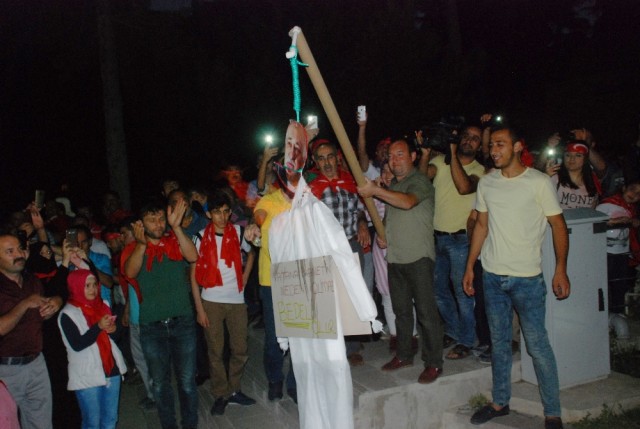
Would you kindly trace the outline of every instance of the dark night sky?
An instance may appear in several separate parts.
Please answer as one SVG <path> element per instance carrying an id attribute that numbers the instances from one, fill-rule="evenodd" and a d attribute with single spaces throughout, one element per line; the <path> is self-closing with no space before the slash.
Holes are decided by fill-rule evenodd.
<path id="1" fill-rule="evenodd" d="M 195 2 L 191 15 L 149 12 L 143 0 L 112 1 L 133 202 L 158 191 L 160 178 L 171 175 L 186 184 L 209 184 L 224 162 L 241 162 L 250 178 L 262 134 L 269 128 L 282 138 L 288 118 L 293 117 L 290 66 L 284 55 L 289 45 L 288 30 L 295 25 L 301 26 L 350 137 L 356 139 L 355 106 L 366 103 L 370 118 L 368 133 L 370 143 L 399 131 L 409 131 L 439 119 L 443 114 L 456 113 L 475 119 L 483 112 L 500 112 L 522 127 L 529 143 L 534 146 L 554 131 L 584 126 L 593 130 L 600 143 L 613 155 L 637 136 L 640 86 L 640 2 L 632 0 L 535 1 L 531 0 L 457 0 L 462 49 L 458 57 L 449 34 L 444 0 L 387 1 L 375 0 L 247 0 Z M 28 204 L 36 187 L 52 192 L 64 181 L 69 181 L 76 196 L 91 201 L 108 187 L 96 16 L 92 0 L 8 1 L 0 4 L 0 127 L 2 194 L 2 213 Z M 301 71 L 303 114 L 318 113 L 322 137 L 333 137 L 305 71 Z"/>

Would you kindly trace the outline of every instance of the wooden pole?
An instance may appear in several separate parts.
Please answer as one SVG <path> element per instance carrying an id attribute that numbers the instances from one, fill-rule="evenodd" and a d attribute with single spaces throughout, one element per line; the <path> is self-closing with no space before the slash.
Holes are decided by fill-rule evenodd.
<path id="1" fill-rule="evenodd" d="M 297 47 L 301 60 L 308 65 L 306 70 L 314 87 L 339 143 L 346 160 L 357 184 L 361 186 L 365 184 L 365 178 L 344 127 L 317 65 L 304 36 L 301 29 L 297 35 Z M 377 233 L 383 239 L 385 239 L 384 227 L 376 209 L 372 197 L 363 198 Z M 290 37 L 297 28 L 293 28 L 289 33 Z"/>

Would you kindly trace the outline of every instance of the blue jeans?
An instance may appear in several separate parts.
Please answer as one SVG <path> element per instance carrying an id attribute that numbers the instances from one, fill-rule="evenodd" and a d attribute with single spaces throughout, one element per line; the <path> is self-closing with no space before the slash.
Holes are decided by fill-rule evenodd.
<path id="1" fill-rule="evenodd" d="M 76 395 L 82 416 L 82 429 L 115 429 L 118 418 L 118 412 L 119 396 L 121 384 L 121 376 L 117 375 L 112 377 L 107 378 L 107 385 L 89 388 L 74 391 Z"/>
<path id="2" fill-rule="evenodd" d="M 473 297 L 465 294 L 462 285 L 462 281 L 465 271 L 469 245 L 469 241 L 466 234 L 459 234 L 455 235 L 444 235 L 436 236 L 436 254 L 434 280 L 434 284 L 438 309 L 445 323 L 444 332 L 458 343 L 471 348 L 475 342 L 475 320 L 474 311 L 475 301 Z M 453 285 L 454 297 L 449 286 L 449 279 Z"/>
<path id="3" fill-rule="evenodd" d="M 171 365 L 175 374 L 179 394 L 181 418 L 181 424 L 183 428 L 196 428 L 198 420 L 198 397 L 195 379 L 196 357 L 196 343 L 195 318 L 191 315 L 173 318 L 166 321 L 162 321 L 140 324 L 141 334 L 140 339 L 152 382 L 152 388 L 157 405 L 160 421 L 163 429 L 177 428 L 174 406 L 174 396 L 171 381 Z"/>
<path id="4" fill-rule="evenodd" d="M 265 327 L 264 354 L 264 364 L 266 376 L 269 383 L 281 383 L 284 379 L 284 375 L 282 370 L 284 361 L 284 354 L 280 348 L 276 336 L 271 287 L 260 286 L 260 296 L 263 306 L 263 318 Z M 296 382 L 293 370 L 293 366 L 291 364 L 286 380 L 286 384 L 287 390 L 296 389 Z"/>
<path id="5" fill-rule="evenodd" d="M 537 379 L 545 416 L 561 416 L 559 394 L 559 385 L 556 361 L 550 344 L 545 326 L 545 311 L 546 287 L 542 274 L 532 277 L 517 277 L 498 275 L 485 271 L 483 276 L 486 310 L 491 334 L 492 348 L 493 402 L 500 406 L 508 405 L 511 397 L 511 380 L 512 354 L 511 350 L 513 307 L 518 313 L 527 351 L 532 358 Z"/>

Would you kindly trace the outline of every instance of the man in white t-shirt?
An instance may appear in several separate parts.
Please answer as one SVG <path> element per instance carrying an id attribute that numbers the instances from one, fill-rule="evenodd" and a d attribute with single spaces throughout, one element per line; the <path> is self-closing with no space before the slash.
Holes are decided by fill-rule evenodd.
<path id="1" fill-rule="evenodd" d="M 248 252 L 252 248 L 241 235 L 240 227 L 230 222 L 231 202 L 224 192 L 218 191 L 208 198 L 208 215 L 211 219 L 211 223 L 194 237 L 194 243 L 198 252 L 198 259 L 191 269 L 191 282 L 198 323 L 203 327 L 207 341 L 210 366 L 212 393 L 215 399 L 211 414 L 222 415 L 228 403 L 247 406 L 255 404 L 255 400 L 242 393 L 240 383 L 248 357 L 247 342 L 247 327 L 248 321 L 247 310 L 244 299 L 244 289 L 250 270 L 243 272 L 241 250 Z M 225 323 L 229 334 L 230 357 L 228 373 L 224 363 Z"/>
<path id="2" fill-rule="evenodd" d="M 473 296 L 473 265 L 482 254 L 484 293 L 493 349 L 492 354 L 493 377 L 492 402 L 475 413 L 470 420 L 474 424 L 482 424 L 496 417 L 508 414 L 511 391 L 511 373 L 512 307 L 518 312 L 527 350 L 532 358 L 539 386 L 545 417 L 545 429 L 557 429 L 562 427 L 557 366 L 545 327 L 545 297 L 547 292 L 541 269 L 541 247 L 547 223 L 551 225 L 556 262 L 552 283 L 552 290 L 559 300 L 566 298 L 570 292 L 570 284 L 566 270 L 568 250 L 568 234 L 566 224 L 549 177 L 538 171 L 524 166 L 520 159 L 524 143 L 511 128 L 492 129 L 490 151 L 496 170 L 484 176 L 478 183 L 476 207 L 478 216 L 472 237 L 463 283 L 465 292 Z"/>

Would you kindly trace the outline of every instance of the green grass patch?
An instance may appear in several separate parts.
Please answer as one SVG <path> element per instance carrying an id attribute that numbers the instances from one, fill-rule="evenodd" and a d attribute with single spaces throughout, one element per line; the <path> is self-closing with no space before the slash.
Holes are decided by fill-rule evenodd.
<path id="1" fill-rule="evenodd" d="M 490 402 L 488 398 L 484 395 L 482 394 L 476 394 L 469 399 L 468 403 L 471 408 L 475 411 L 479 410 Z"/>
<path id="2" fill-rule="evenodd" d="M 599 416 L 595 417 L 588 415 L 579 421 L 571 423 L 571 427 L 575 429 L 634 429 L 640 429 L 640 407 L 627 410 L 623 410 L 620 406 L 610 407 L 604 404 L 602 412 Z"/>

